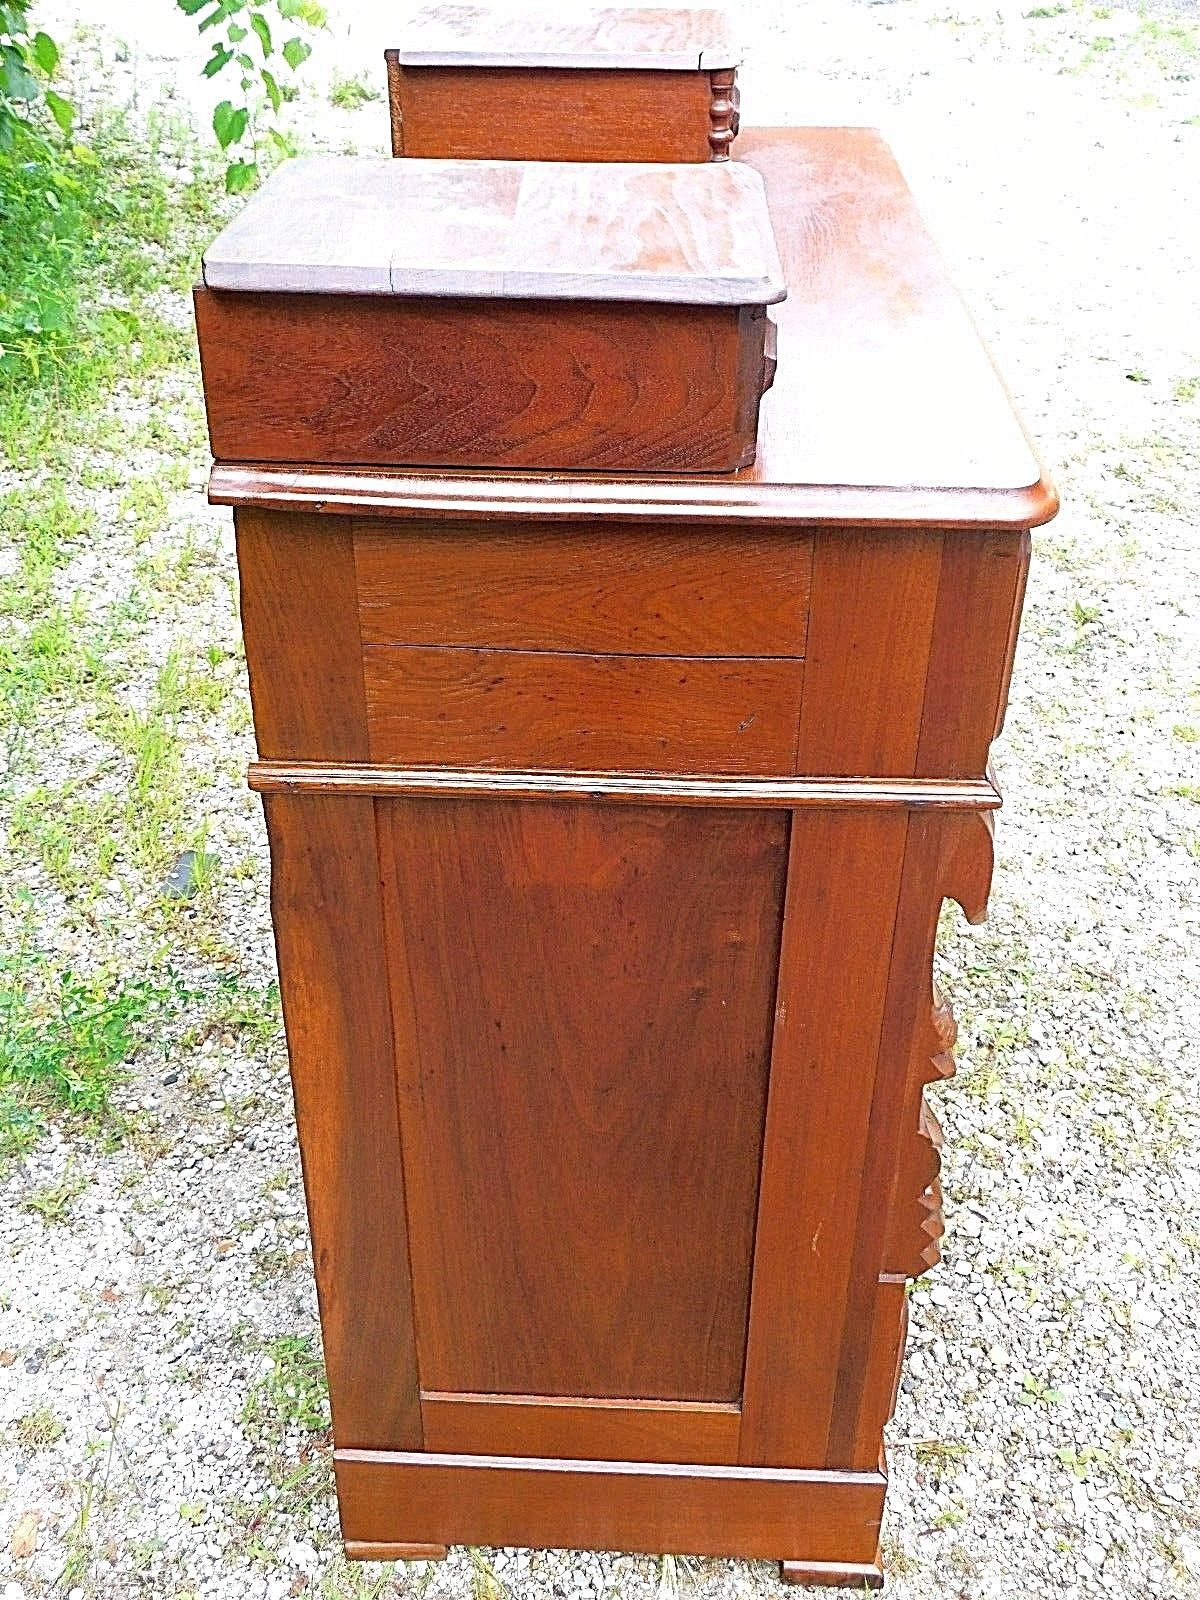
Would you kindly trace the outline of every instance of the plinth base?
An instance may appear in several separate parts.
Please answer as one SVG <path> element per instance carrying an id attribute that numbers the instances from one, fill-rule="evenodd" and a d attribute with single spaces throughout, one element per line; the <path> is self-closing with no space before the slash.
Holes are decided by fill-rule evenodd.
<path id="1" fill-rule="evenodd" d="M 875 1562 L 864 1564 L 854 1563 L 793 1561 L 785 1560 L 781 1562 L 781 1579 L 785 1584 L 876 1589 L 883 1587 L 884 1575 L 877 1558 Z"/>
<path id="2" fill-rule="evenodd" d="M 448 1546 L 440 1544 L 404 1543 L 376 1543 L 363 1541 L 347 1540 L 343 1542 L 347 1560 L 394 1561 L 436 1561 L 446 1559 Z"/>
<path id="3" fill-rule="evenodd" d="M 339 1450 L 334 1461 L 346 1555 L 360 1559 L 440 1559 L 447 1544 L 589 1549 L 779 1560 L 781 1550 L 811 1552 L 812 1559 L 783 1561 L 785 1582 L 878 1584 L 878 1542 L 886 1480 L 882 1472 L 798 1469 Z"/>

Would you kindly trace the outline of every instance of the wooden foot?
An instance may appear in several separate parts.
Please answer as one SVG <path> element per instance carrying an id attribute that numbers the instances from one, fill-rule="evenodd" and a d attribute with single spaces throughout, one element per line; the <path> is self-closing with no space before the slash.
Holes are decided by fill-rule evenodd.
<path id="1" fill-rule="evenodd" d="M 883 1586 L 884 1574 L 877 1557 L 873 1564 L 855 1563 L 788 1561 L 781 1561 L 781 1578 L 784 1583 L 792 1585 L 837 1586 L 858 1589 L 879 1589 Z"/>
<path id="2" fill-rule="evenodd" d="M 397 1561 L 434 1561 L 446 1559 L 448 1546 L 437 1544 L 407 1543 L 381 1543 L 362 1541 L 348 1540 L 343 1543 L 347 1560 Z"/>

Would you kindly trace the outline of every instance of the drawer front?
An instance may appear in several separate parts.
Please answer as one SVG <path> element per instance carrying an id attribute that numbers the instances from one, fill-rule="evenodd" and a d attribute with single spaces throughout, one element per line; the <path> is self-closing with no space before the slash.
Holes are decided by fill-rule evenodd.
<path id="1" fill-rule="evenodd" d="M 728 154 L 733 108 L 728 86 L 720 94 L 709 72 L 539 67 L 401 66 L 395 52 L 387 52 L 393 152 L 397 156 L 590 161 L 703 162 Z M 717 75 L 731 83 L 733 73 Z"/>
<path id="2" fill-rule="evenodd" d="M 781 532 L 730 533 L 689 529 L 555 528 L 533 523 L 502 528 L 415 521 L 403 524 L 358 523 L 354 531 L 362 639 L 366 646 L 394 644 L 649 655 L 804 656 L 812 562 L 812 535 Z"/>
<path id="3" fill-rule="evenodd" d="M 766 316 L 763 306 L 652 304 L 639 302 L 208 290 L 200 287 L 194 297 L 212 452 L 219 461 L 343 465 L 693 473 L 730 472 L 753 463 L 765 369 Z"/>
<path id="4" fill-rule="evenodd" d="M 363 655 L 370 757 L 377 762 L 416 765 L 786 775 L 794 770 L 803 668 L 800 659 L 700 658 L 381 646 L 367 646 Z"/>

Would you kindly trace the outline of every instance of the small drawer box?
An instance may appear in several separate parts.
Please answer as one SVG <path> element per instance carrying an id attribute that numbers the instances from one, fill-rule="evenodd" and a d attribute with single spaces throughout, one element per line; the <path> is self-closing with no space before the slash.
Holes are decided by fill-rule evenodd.
<path id="1" fill-rule="evenodd" d="M 286 163 L 207 251 L 196 307 L 213 453 L 219 460 L 370 465 L 723 472 L 750 465 L 755 455 L 759 402 L 775 366 L 765 307 L 786 294 L 760 176 L 741 164 L 651 165 L 381 160 L 327 157 Z"/>
<path id="2" fill-rule="evenodd" d="M 394 156 L 603 161 L 701 162 L 726 159 L 738 128 L 737 51 L 725 15 L 716 10 L 531 8 L 433 4 L 410 17 L 396 47 L 386 52 Z"/>

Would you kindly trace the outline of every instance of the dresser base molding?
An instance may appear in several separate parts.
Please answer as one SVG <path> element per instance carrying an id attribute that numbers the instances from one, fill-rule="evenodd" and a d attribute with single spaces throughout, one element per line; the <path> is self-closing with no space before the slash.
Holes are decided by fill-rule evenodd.
<path id="1" fill-rule="evenodd" d="M 369 1561 L 443 1561 L 448 1553 L 448 1546 L 439 1544 L 424 1544 L 397 1542 L 370 1542 L 347 1540 L 343 1542 L 346 1559 Z"/>
<path id="2" fill-rule="evenodd" d="M 267 794 L 353 794 L 380 797 L 497 797 L 590 800 L 644 804 L 660 801 L 670 805 L 798 807 L 859 807 L 897 809 L 997 810 L 1003 801 L 990 777 L 953 780 L 794 777 L 782 778 L 722 778 L 696 779 L 632 773 L 442 769 L 291 761 L 261 761 L 250 764 L 247 783 L 252 790 Z"/>
<path id="3" fill-rule="evenodd" d="M 812 1562 L 784 1560 L 781 1564 L 781 1581 L 787 1585 L 840 1587 L 875 1590 L 882 1588 L 884 1581 L 883 1569 L 878 1556 L 870 1563 Z"/>
<path id="4" fill-rule="evenodd" d="M 878 1544 L 886 1481 L 882 1472 L 595 1461 L 335 1449 L 334 1458 L 346 1554 L 354 1556 L 450 1544 L 602 1549 L 782 1560 L 784 1551 L 804 1551 L 806 1556 L 785 1558 L 796 1571 L 878 1572 Z"/>

